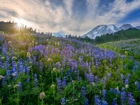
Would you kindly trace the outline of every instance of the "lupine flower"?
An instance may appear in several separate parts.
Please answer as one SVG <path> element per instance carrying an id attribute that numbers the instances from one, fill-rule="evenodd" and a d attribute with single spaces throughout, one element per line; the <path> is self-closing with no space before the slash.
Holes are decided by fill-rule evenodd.
<path id="1" fill-rule="evenodd" d="M 16 72 L 16 68 L 14 66 L 12 69 L 12 72 Z"/>
<path id="2" fill-rule="evenodd" d="M 43 64 L 40 60 L 40 70 L 41 72 L 43 68 Z"/>
<path id="3" fill-rule="evenodd" d="M 102 95 L 104 99 L 106 96 L 106 90 L 102 90 Z"/>
<path id="4" fill-rule="evenodd" d="M 85 97 L 86 93 L 86 89 L 83 85 L 81 91 L 81 96 L 84 97 Z"/>
<path id="5" fill-rule="evenodd" d="M 101 105 L 101 101 L 98 95 L 95 95 L 94 99 L 95 105 Z"/>
<path id="6" fill-rule="evenodd" d="M 35 74 L 34 77 L 34 85 L 37 86 L 38 84 L 37 74 Z"/>
<path id="7" fill-rule="evenodd" d="M 61 105 L 66 105 L 66 100 L 67 99 L 63 98 L 61 100 Z"/>
<path id="8" fill-rule="evenodd" d="M 67 85 L 66 78 L 65 76 L 62 82 L 62 86 L 65 87 Z"/>
<path id="9" fill-rule="evenodd" d="M 30 67 L 27 67 L 26 70 L 26 72 L 29 76 L 30 71 Z"/>
<path id="10" fill-rule="evenodd" d="M 26 80 L 27 84 L 30 80 L 30 78 L 27 78 Z"/>
<path id="11" fill-rule="evenodd" d="M 136 69 L 137 71 L 139 67 L 137 62 L 135 62 L 133 67 L 132 71 L 133 73 Z"/>
<path id="12" fill-rule="evenodd" d="M 116 88 L 114 89 L 111 88 L 110 91 L 111 92 L 115 94 L 118 94 L 119 96 L 120 92 L 119 89 Z"/>
<path id="13" fill-rule="evenodd" d="M 15 72 L 11 74 L 13 77 L 17 76 L 17 72 Z"/>
<path id="14" fill-rule="evenodd" d="M 7 76 L 10 76 L 11 74 L 11 70 L 7 70 Z"/>
<path id="15" fill-rule="evenodd" d="M 135 83 L 135 85 L 140 92 L 140 84 L 137 80 Z"/>
<path id="16" fill-rule="evenodd" d="M 135 99 L 133 98 L 132 93 L 128 92 L 128 104 L 131 105 L 136 105 Z"/>
<path id="17" fill-rule="evenodd" d="M 85 102 L 84 100 L 84 105 L 90 105 L 88 103 L 88 99 L 86 98 Z"/>
<path id="18" fill-rule="evenodd" d="M 90 74 L 86 74 L 85 73 L 86 77 L 91 84 L 94 80 L 94 76 L 91 72 Z"/>
<path id="19" fill-rule="evenodd" d="M 102 100 L 101 103 L 101 105 L 108 105 L 108 103 L 104 100 Z"/>
<path id="20" fill-rule="evenodd" d="M 107 73 L 107 78 L 110 78 L 111 74 L 112 73 Z"/>
<path id="21" fill-rule="evenodd" d="M 4 85 L 6 81 L 6 76 L 3 76 L 2 83 L 2 85 Z"/>
<path id="22" fill-rule="evenodd" d="M 123 86 L 121 90 L 124 91 L 125 91 L 125 88 Z"/>
<path id="23" fill-rule="evenodd" d="M 61 79 L 57 78 L 58 91 L 60 94 L 61 92 L 62 86 L 62 82 Z"/>
<path id="24" fill-rule="evenodd" d="M 122 92 L 121 93 L 121 104 L 124 105 L 126 98 L 126 92 L 124 91 Z"/>
<path id="25" fill-rule="evenodd" d="M 114 98 L 112 104 L 113 105 L 117 105 L 117 100 L 118 99 Z"/>
<path id="26" fill-rule="evenodd" d="M 129 78 L 126 78 L 125 81 L 125 85 L 128 85 L 129 83 Z"/>

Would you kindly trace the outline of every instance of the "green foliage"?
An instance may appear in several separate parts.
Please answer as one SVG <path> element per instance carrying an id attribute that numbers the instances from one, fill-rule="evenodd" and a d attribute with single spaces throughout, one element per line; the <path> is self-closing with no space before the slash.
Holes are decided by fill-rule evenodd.
<path id="1" fill-rule="evenodd" d="M 0 69 L 0 75 L 5 76 L 6 74 L 6 70 L 4 69 Z"/>

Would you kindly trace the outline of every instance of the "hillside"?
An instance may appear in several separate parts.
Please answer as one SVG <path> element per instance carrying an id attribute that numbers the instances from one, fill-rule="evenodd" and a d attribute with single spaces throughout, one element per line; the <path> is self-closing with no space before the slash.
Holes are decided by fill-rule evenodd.
<path id="1" fill-rule="evenodd" d="M 99 46 L 95 46 L 92 44 L 82 42 L 76 39 L 58 38 L 51 36 L 42 35 L 29 33 L 18 33 L 14 35 L 0 34 L 0 84 L 0 102 L 3 104 L 20 104 L 20 103 L 32 105 L 38 103 L 38 105 L 44 104 L 53 105 L 72 105 L 70 104 L 78 105 L 82 105 L 86 103 L 89 105 L 100 105 L 102 102 L 102 105 L 110 105 L 116 103 L 119 105 L 124 103 L 129 104 L 129 100 L 131 100 L 132 105 L 139 104 L 140 90 L 140 65 L 135 56 L 131 55 L 131 57 L 129 57 L 128 53 L 122 53 L 118 51 L 112 49 L 108 47 Z M 134 46 L 140 46 L 140 43 L 135 42 Z M 132 43 L 128 44 L 129 49 L 134 47 L 129 45 Z M 124 49 L 120 47 L 119 50 Z"/>
<path id="2" fill-rule="evenodd" d="M 108 34 L 98 37 L 97 36 L 93 42 L 96 43 L 103 43 L 113 41 L 125 40 L 130 39 L 140 38 L 140 30 L 138 29 L 130 29 L 126 30 L 122 30 L 113 34 Z"/>
<path id="3" fill-rule="evenodd" d="M 109 42 L 117 41 L 122 40 L 133 39 L 140 38 L 140 29 L 136 29 L 134 28 L 132 29 L 122 30 L 115 33 L 102 35 L 103 36 L 99 36 L 94 39 L 90 39 L 90 38 L 86 36 L 85 38 L 73 36 L 68 36 L 69 39 L 75 39 L 79 40 L 83 42 L 87 42 L 93 44 L 99 44 Z"/>

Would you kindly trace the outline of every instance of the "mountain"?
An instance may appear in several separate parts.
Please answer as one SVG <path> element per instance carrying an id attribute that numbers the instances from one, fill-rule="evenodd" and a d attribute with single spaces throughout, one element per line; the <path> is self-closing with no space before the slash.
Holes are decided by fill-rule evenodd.
<path id="1" fill-rule="evenodd" d="M 51 34 L 56 37 L 61 37 L 65 38 L 67 36 L 65 35 L 69 35 L 67 34 L 63 31 L 61 31 Z"/>
<path id="2" fill-rule="evenodd" d="M 136 26 L 137 29 L 140 29 L 140 26 Z"/>
<path id="3" fill-rule="evenodd" d="M 121 30 L 126 30 L 131 28 L 135 28 L 130 24 L 124 24 L 118 29 Z"/>
<path id="4" fill-rule="evenodd" d="M 92 39 L 94 39 L 98 36 L 102 36 L 101 35 L 114 33 L 118 31 L 118 28 L 113 24 L 109 24 L 111 25 L 100 25 L 92 29 L 91 31 L 81 37 L 86 37 L 87 36 Z"/>

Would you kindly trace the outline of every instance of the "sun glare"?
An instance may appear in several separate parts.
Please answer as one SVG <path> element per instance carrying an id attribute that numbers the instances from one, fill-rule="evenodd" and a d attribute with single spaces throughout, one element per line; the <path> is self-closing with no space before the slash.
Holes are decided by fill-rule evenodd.
<path id="1" fill-rule="evenodd" d="M 17 23 L 17 26 L 20 27 L 23 25 L 21 23 Z"/>
<path id="2" fill-rule="evenodd" d="M 23 26 L 32 27 L 34 26 L 32 23 L 24 19 L 20 18 L 14 18 L 13 21 L 17 24 L 17 28 L 19 28 Z"/>
<path id="3" fill-rule="evenodd" d="M 23 19 L 19 19 L 18 18 L 14 19 L 14 22 L 17 23 L 17 27 L 21 27 L 25 25 L 25 20 Z"/>

